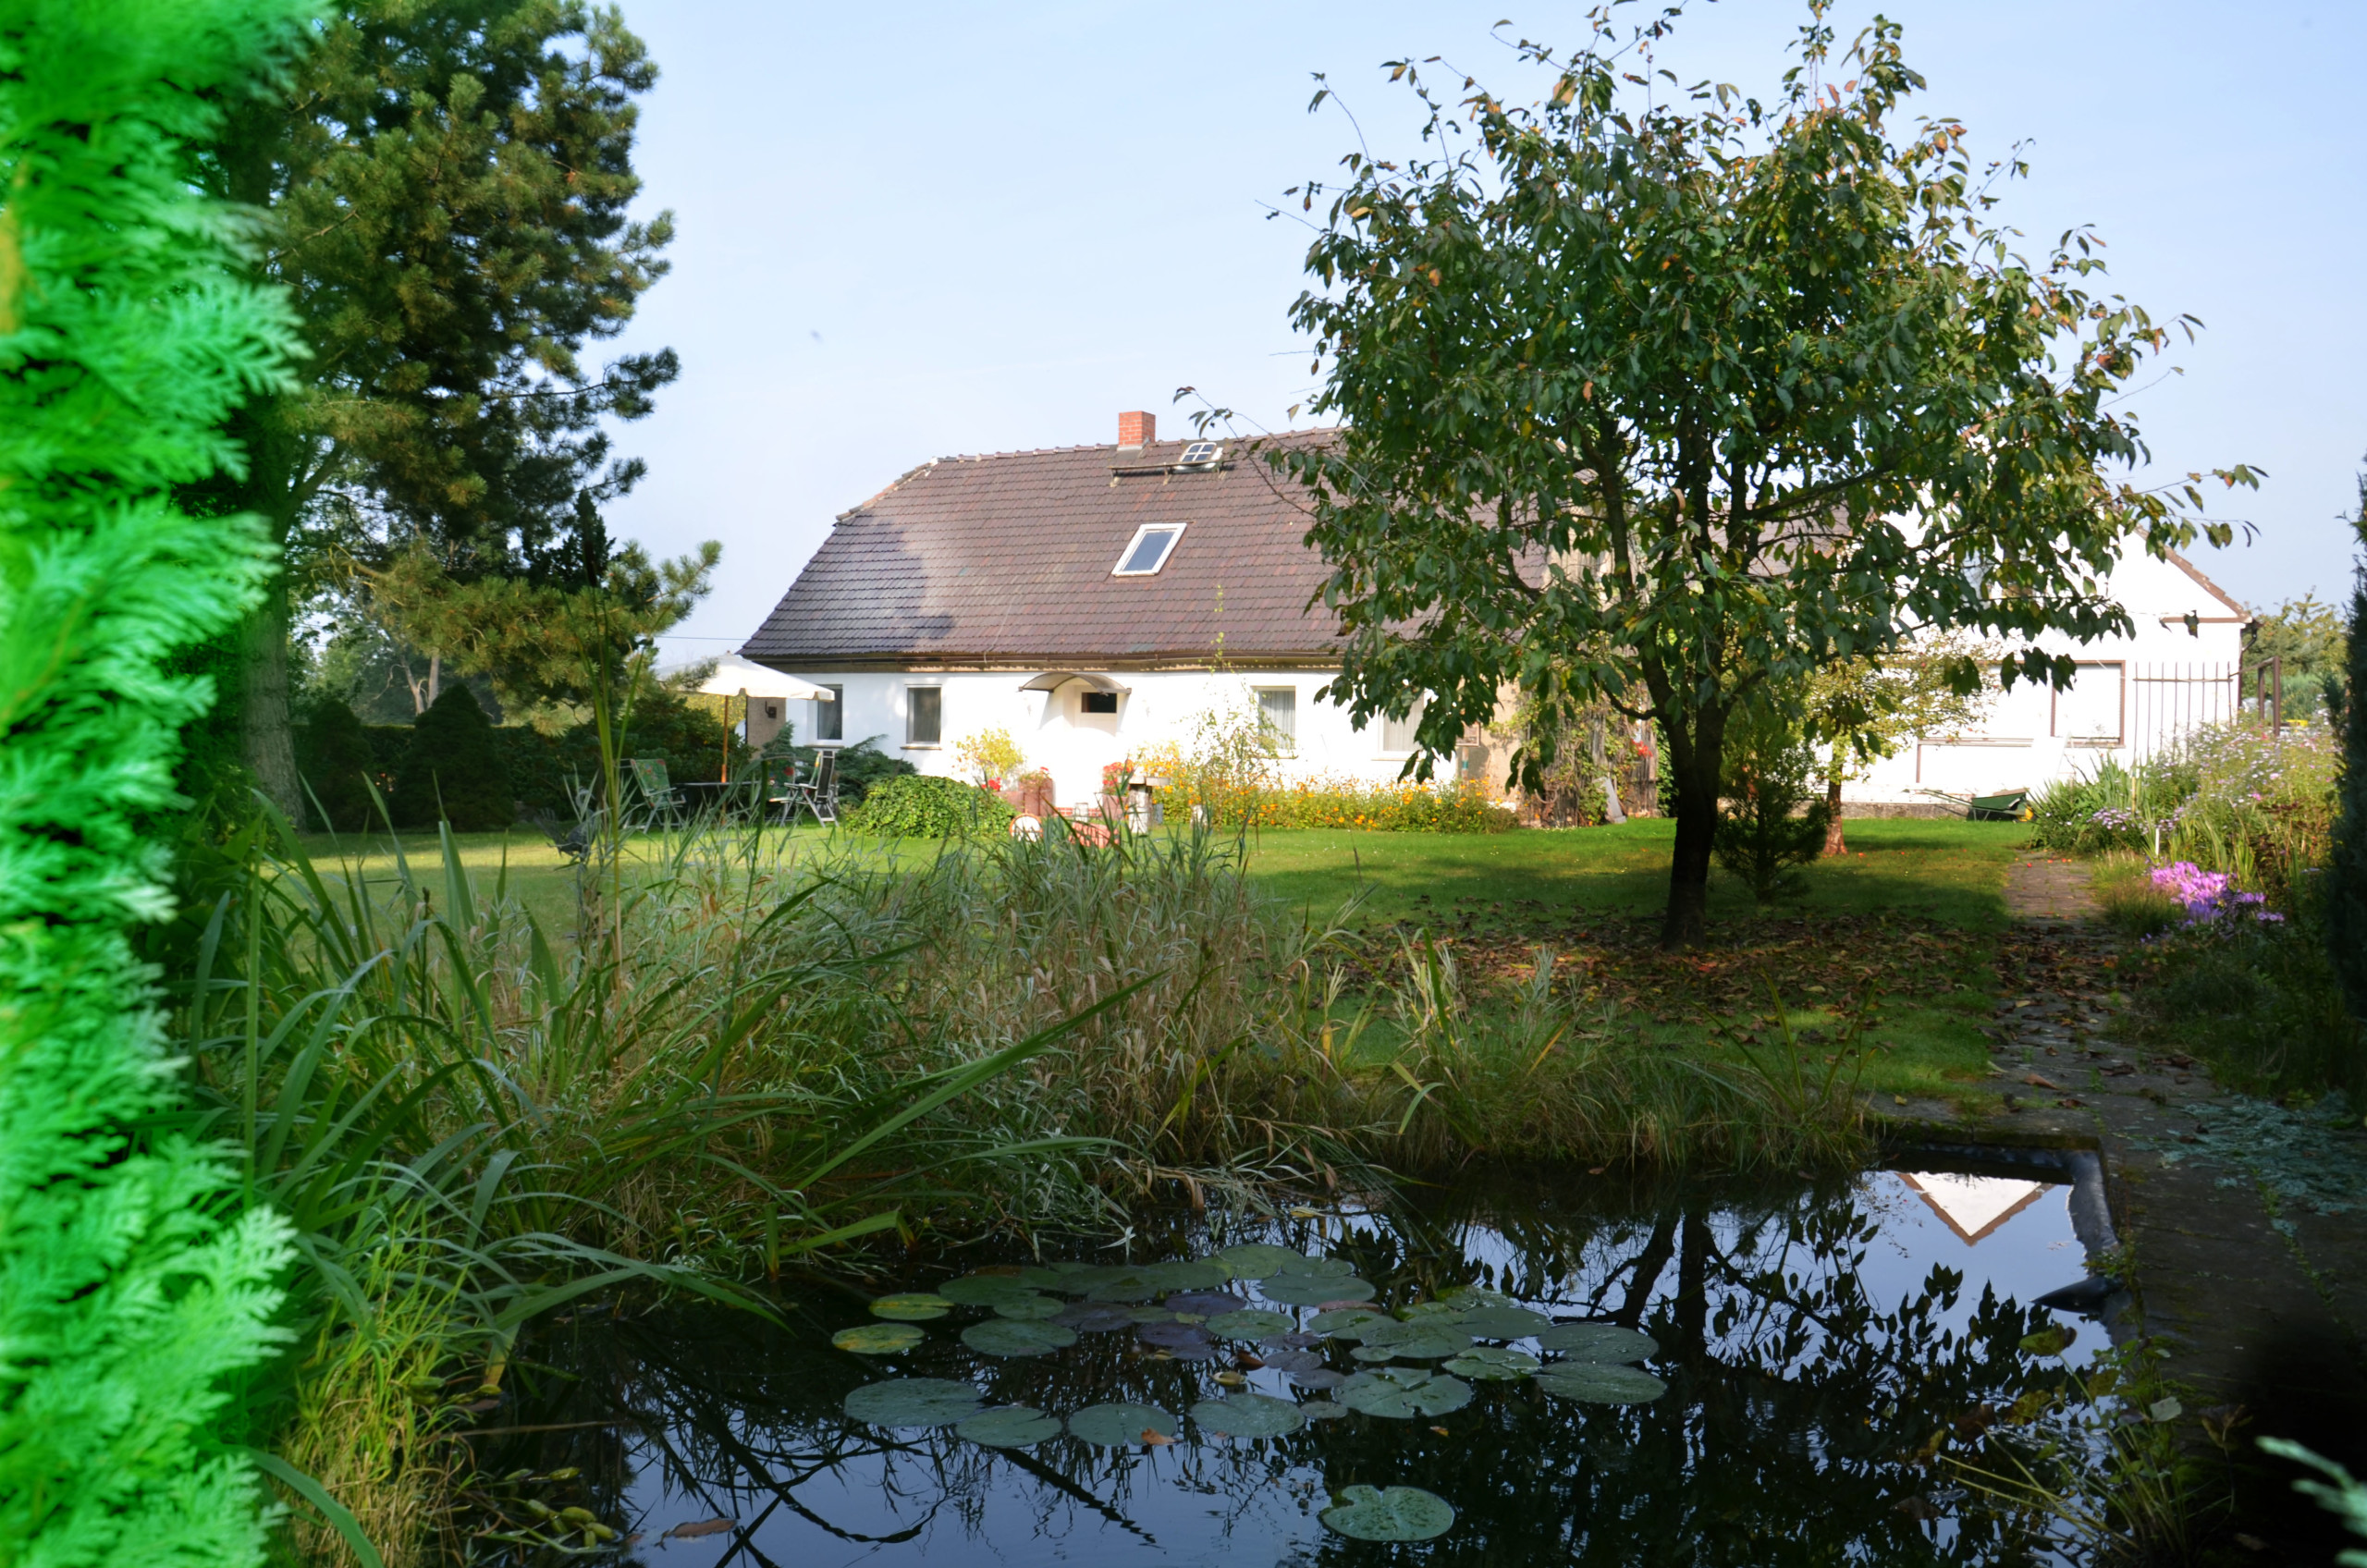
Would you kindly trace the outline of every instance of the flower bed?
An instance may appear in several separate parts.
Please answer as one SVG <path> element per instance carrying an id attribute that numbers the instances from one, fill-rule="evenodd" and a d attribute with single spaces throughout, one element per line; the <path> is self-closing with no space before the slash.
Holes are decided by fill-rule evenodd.
<path id="1" fill-rule="evenodd" d="M 1278 829 L 1323 828 L 1381 832 L 1493 833 L 1516 826 L 1514 813 L 1472 784 L 1462 782 L 1435 785 L 1318 778 L 1253 790 L 1208 790 L 1197 800 L 1189 786 L 1171 786 L 1158 792 L 1167 813 L 1179 814 L 1199 804 L 1219 826 Z"/>

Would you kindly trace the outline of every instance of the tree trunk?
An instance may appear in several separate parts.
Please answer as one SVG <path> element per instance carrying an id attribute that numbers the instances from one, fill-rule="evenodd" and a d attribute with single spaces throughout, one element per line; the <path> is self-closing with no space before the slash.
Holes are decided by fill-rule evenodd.
<path id="1" fill-rule="evenodd" d="M 1822 853 L 1829 857 L 1845 855 L 1846 851 L 1841 810 L 1842 777 L 1837 767 L 1828 773 L 1826 797 L 1828 822 Z"/>
<path id="2" fill-rule="evenodd" d="M 1699 947 L 1706 940 L 1706 900 L 1721 788 L 1724 712 L 1690 715 L 1690 736 L 1664 719 L 1662 727 L 1670 739 L 1668 762 L 1675 783 L 1675 836 L 1672 857 L 1669 899 L 1660 944 L 1665 951 Z"/>

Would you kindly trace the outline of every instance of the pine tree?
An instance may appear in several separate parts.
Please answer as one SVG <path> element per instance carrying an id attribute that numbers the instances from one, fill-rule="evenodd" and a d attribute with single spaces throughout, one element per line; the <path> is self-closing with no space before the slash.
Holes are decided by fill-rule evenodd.
<path id="1" fill-rule="evenodd" d="M 515 814 L 507 771 L 489 720 L 473 692 L 464 683 L 455 682 L 446 687 L 435 704 L 415 721 L 413 737 L 396 783 L 395 815 L 400 826 L 429 827 L 443 819 L 459 831 L 494 831 L 510 825 Z"/>
<path id="2" fill-rule="evenodd" d="M 2349 621 L 2347 680 L 2328 686 L 2328 694 L 2340 717 L 2344 742 L 2340 806 L 2327 876 L 2326 920 L 2331 959 L 2352 1016 L 2367 1023 L 2367 477 L 2361 477 L 2360 509 L 2354 521 L 2362 552 L 2356 569 Z"/>
<path id="3" fill-rule="evenodd" d="M 134 815 L 169 804 L 177 729 L 206 708 L 209 683 L 167 669 L 174 653 L 233 620 L 251 601 L 269 562 L 263 533 L 246 518 L 193 519 L 172 504 L 170 490 L 240 463 L 223 421 L 235 401 L 281 386 L 293 321 L 281 298 L 236 279 L 238 227 L 188 187 L 189 147 L 302 35 L 297 0 L 0 0 L 0 1564 L 230 1566 L 261 1561 L 264 1526 L 251 1469 L 218 1439 L 228 1379 L 268 1353 L 288 1243 L 284 1225 L 262 1209 L 225 1218 L 226 1170 L 213 1152 L 171 1136 L 132 1140 L 129 1126 L 166 1108 L 171 1082 L 150 972 L 133 960 L 127 927 L 166 913 L 158 853 L 137 835 Z"/>

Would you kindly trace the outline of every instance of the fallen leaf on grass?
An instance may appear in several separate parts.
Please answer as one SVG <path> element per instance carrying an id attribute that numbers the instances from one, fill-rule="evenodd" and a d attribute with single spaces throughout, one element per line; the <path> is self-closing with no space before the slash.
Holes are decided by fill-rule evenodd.
<path id="1" fill-rule="evenodd" d="M 2024 1082 L 2029 1085 L 2049 1090 L 2060 1091 L 2061 1086 L 2054 1084 L 2038 1073 L 2033 1072 L 2025 1077 Z"/>

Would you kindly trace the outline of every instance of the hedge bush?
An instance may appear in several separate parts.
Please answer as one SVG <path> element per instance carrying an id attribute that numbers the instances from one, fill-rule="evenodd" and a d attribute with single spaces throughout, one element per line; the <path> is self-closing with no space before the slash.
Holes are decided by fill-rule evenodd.
<path id="1" fill-rule="evenodd" d="M 496 730 L 472 692 L 455 682 L 414 723 L 411 741 L 397 778 L 393 812 L 397 824 L 408 827 L 429 827 L 445 819 L 458 831 L 494 831 L 508 827 L 517 815 Z"/>
<path id="2" fill-rule="evenodd" d="M 309 791 L 308 813 L 325 815 L 324 826 L 343 832 L 362 831 L 376 824 L 369 786 L 380 771 L 369 731 L 348 704 L 332 697 L 316 703 L 295 735 L 298 771 Z"/>
<path id="3" fill-rule="evenodd" d="M 1016 813 L 999 796 L 957 778 L 915 775 L 890 778 L 871 787 L 864 801 L 842 815 L 843 824 L 854 831 L 883 837 L 939 838 L 1003 830 Z"/>

